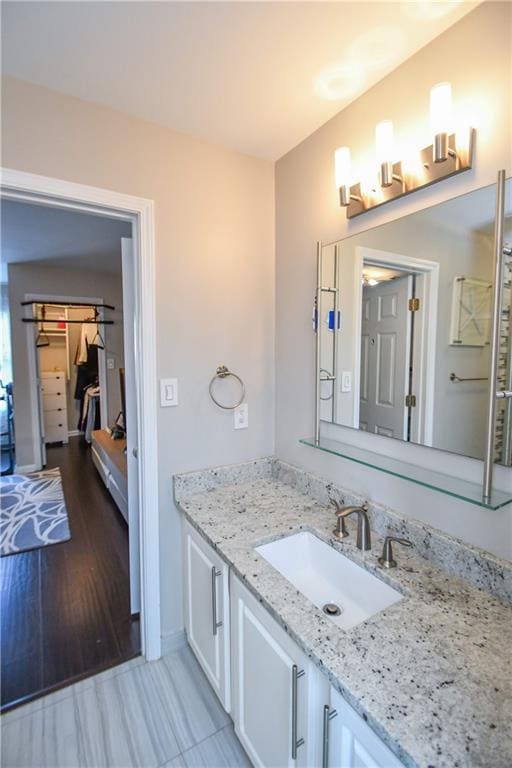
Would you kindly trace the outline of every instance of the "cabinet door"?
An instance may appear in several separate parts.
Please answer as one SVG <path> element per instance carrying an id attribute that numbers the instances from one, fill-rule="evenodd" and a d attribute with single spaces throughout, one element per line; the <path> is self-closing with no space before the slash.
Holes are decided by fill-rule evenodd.
<path id="1" fill-rule="evenodd" d="M 230 712 L 230 625 L 228 584 L 229 570 L 225 563 L 184 519 L 183 524 L 185 600 L 185 624 L 189 643 L 205 673 L 227 712 Z"/>
<path id="2" fill-rule="evenodd" d="M 397 758 L 365 722 L 342 697 L 337 691 L 331 688 L 331 720 L 326 726 L 328 730 L 328 768 L 403 768 L 403 764 Z"/>
<path id="3" fill-rule="evenodd" d="M 236 577 L 231 575 L 232 651 L 233 711 L 236 733 L 254 765 L 263 768 L 277 768 L 318 765 L 318 738 L 312 721 L 320 709 L 314 705 L 316 670 L 308 659 Z"/>

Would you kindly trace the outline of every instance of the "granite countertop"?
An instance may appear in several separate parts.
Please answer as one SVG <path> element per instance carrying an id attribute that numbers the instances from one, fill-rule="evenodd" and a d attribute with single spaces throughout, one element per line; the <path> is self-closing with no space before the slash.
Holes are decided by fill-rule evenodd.
<path id="1" fill-rule="evenodd" d="M 352 534 L 341 543 L 331 536 L 335 518 L 331 509 L 298 489 L 261 471 L 258 476 L 234 476 L 232 484 L 210 487 L 197 472 L 194 483 L 175 482 L 176 502 L 187 518 L 265 606 L 267 610 L 327 676 L 331 682 L 405 765 L 417 768 L 509 768 L 512 764 L 512 607 L 500 599 L 443 570 L 412 550 L 397 546 L 395 552 L 398 568 L 386 572 L 376 564 L 384 540 L 372 530 L 372 551 L 363 553 L 355 547 L 355 525 L 347 521 Z M 350 630 L 340 629 L 255 551 L 256 546 L 306 529 L 402 593 L 405 598 Z"/>

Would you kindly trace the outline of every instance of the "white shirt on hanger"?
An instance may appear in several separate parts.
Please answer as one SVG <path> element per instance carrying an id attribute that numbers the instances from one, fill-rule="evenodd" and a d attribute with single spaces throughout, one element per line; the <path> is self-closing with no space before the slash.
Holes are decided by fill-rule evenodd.
<path id="1" fill-rule="evenodd" d="M 98 334 L 98 325 L 95 323 L 82 323 L 81 330 L 81 335 L 79 344 L 79 348 L 77 360 L 77 364 L 86 363 L 88 355 L 87 352 L 88 345 L 92 344 L 95 340 Z"/>

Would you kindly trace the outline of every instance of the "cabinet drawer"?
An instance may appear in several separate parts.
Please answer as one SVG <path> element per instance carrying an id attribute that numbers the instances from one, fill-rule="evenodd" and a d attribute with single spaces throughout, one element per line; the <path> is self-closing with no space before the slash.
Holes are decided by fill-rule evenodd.
<path id="1" fill-rule="evenodd" d="M 41 390 L 43 394 L 55 394 L 65 392 L 66 386 L 66 382 L 64 374 L 58 374 L 49 378 L 44 378 L 42 375 L 41 382 Z"/>
<path id="2" fill-rule="evenodd" d="M 127 523 L 128 523 L 128 501 L 116 482 L 112 474 L 110 474 L 109 479 L 109 490 L 115 502 Z"/>
<path id="3" fill-rule="evenodd" d="M 102 458 L 95 445 L 93 443 L 91 450 L 91 454 L 92 460 L 106 487 L 109 488 L 109 472 L 107 467 L 103 461 Z"/>
<path id="4" fill-rule="evenodd" d="M 67 428 L 67 413 L 65 409 L 56 409 L 58 410 L 46 411 L 44 413 L 44 424 L 46 429 L 53 427 L 59 427 L 59 426 Z"/>
<path id="5" fill-rule="evenodd" d="M 66 401 L 65 390 L 61 390 L 63 391 L 53 394 L 43 394 L 43 411 L 51 411 L 60 409 L 65 410 L 67 406 Z"/>
<path id="6" fill-rule="evenodd" d="M 67 425 L 61 426 L 53 426 L 45 427 L 45 443 L 62 442 L 68 442 L 68 436 Z"/>

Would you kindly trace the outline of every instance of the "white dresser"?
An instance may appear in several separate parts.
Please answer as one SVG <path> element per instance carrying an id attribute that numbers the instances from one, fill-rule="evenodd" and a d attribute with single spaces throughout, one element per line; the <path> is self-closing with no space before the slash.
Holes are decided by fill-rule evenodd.
<path id="1" fill-rule="evenodd" d="M 41 372 L 41 387 L 44 428 L 44 440 L 46 444 L 58 442 L 68 443 L 68 424 L 67 405 L 66 382 L 66 373 L 63 371 L 53 371 L 49 372 Z"/>

